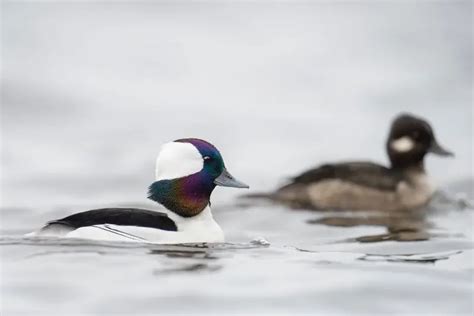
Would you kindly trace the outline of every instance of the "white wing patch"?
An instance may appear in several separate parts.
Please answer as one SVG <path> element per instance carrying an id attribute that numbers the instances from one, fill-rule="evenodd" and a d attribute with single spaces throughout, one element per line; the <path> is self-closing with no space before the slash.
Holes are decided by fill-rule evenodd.
<path id="1" fill-rule="evenodd" d="M 190 143 L 170 142 L 163 145 L 157 158 L 155 171 L 156 181 L 162 180 L 166 180 L 184 177 L 199 172 L 203 167 L 203 158 L 197 149 Z"/>
<path id="2" fill-rule="evenodd" d="M 407 136 L 403 136 L 405 137 L 402 137 L 392 141 L 390 145 L 392 149 L 396 151 L 401 153 L 410 151 L 415 147 L 415 143 L 413 139 Z"/>

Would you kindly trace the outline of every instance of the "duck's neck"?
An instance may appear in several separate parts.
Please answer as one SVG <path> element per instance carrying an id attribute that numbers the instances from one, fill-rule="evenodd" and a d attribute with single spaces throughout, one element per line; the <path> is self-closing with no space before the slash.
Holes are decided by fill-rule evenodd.
<path id="1" fill-rule="evenodd" d="M 401 170 L 399 171 L 410 170 L 415 170 L 424 171 L 424 160 L 426 153 L 425 151 L 398 152 L 394 150 L 389 146 L 387 151 L 391 164 L 391 168 L 395 170 Z"/>
<path id="2" fill-rule="evenodd" d="M 402 172 L 402 173 L 409 172 L 425 172 L 424 161 L 422 160 L 414 163 L 394 163 L 392 160 L 391 168 L 392 170 L 396 170 Z"/>
<path id="3" fill-rule="evenodd" d="M 202 212 L 210 203 L 210 196 L 215 186 L 212 180 L 208 179 L 205 174 L 197 173 L 186 177 L 168 180 L 162 180 L 154 182 L 149 188 L 149 198 L 161 204 L 169 210 L 183 217 L 192 217 Z"/>

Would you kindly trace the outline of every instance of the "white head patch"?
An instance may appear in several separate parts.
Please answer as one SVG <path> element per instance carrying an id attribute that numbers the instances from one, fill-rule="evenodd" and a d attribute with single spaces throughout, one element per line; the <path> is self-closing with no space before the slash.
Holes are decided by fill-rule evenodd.
<path id="1" fill-rule="evenodd" d="M 401 152 L 399 153 L 411 151 L 415 146 L 415 143 L 411 137 L 407 136 L 403 136 L 403 137 L 393 140 L 390 144 L 391 148 L 397 152 Z"/>
<path id="2" fill-rule="evenodd" d="M 170 179 L 180 178 L 199 172 L 203 167 L 203 159 L 199 151 L 191 143 L 174 142 L 170 142 L 163 145 L 162 146 L 156 161 L 156 166 L 155 173 L 156 181 Z"/>

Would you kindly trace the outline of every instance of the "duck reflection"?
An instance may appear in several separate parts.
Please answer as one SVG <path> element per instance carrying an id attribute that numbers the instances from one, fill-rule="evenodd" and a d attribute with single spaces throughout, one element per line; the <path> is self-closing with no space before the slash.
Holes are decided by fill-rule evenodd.
<path id="1" fill-rule="evenodd" d="M 163 246 L 160 245 L 155 248 L 150 249 L 149 254 L 152 255 L 159 255 L 171 259 L 171 265 L 166 267 L 156 268 L 153 271 L 153 275 L 157 276 L 160 275 L 166 275 L 172 273 L 191 273 L 214 272 L 221 269 L 223 266 L 215 263 L 219 258 L 212 249 L 205 244 L 191 244 L 189 245 Z"/>
<path id="2" fill-rule="evenodd" d="M 386 227 L 387 233 L 383 234 L 358 237 L 354 239 L 359 242 L 374 242 L 394 240 L 399 241 L 418 241 L 427 240 L 431 237 L 428 229 L 433 227 L 426 217 L 427 210 L 419 210 L 415 211 L 407 211 L 394 213 L 384 212 L 378 212 L 374 211 L 369 214 L 365 212 L 354 212 L 343 215 L 331 215 L 308 221 L 309 224 L 320 224 L 329 226 L 342 227 L 371 226 L 379 226 Z"/>
<path id="3" fill-rule="evenodd" d="M 429 220 L 430 216 L 452 210 L 461 212 L 467 210 L 472 210 L 473 208 L 470 202 L 463 198 L 454 197 L 443 191 L 438 191 L 431 200 L 430 204 L 424 208 L 394 212 L 378 211 L 366 211 L 334 212 L 326 211 L 329 215 L 306 221 L 310 224 L 317 224 L 338 227 L 377 226 L 386 228 L 387 232 L 383 234 L 362 236 L 354 239 L 355 241 L 362 242 L 374 242 L 395 240 L 396 241 L 420 241 L 427 240 L 433 237 L 442 235 L 442 233 L 433 233 L 435 225 Z M 453 233 L 445 233 L 449 235 L 453 237 Z"/>
<path id="4" fill-rule="evenodd" d="M 256 239 L 249 243 L 217 243 L 213 244 L 209 243 L 169 245 L 151 245 L 148 254 L 163 256 L 169 260 L 170 265 L 162 268 L 157 268 L 153 270 L 153 274 L 157 275 L 173 273 L 190 273 L 213 272 L 219 271 L 223 268 L 222 259 L 230 258 L 234 256 L 236 250 L 249 250 L 269 247 L 269 243 L 264 240 Z"/>
<path id="5" fill-rule="evenodd" d="M 186 249 L 186 247 L 181 247 L 181 249 L 166 249 L 168 248 L 160 249 L 154 249 L 150 250 L 149 254 L 156 255 L 163 255 L 169 258 L 191 258 L 198 259 L 215 260 L 219 258 L 215 255 L 208 250 L 210 249 Z"/>

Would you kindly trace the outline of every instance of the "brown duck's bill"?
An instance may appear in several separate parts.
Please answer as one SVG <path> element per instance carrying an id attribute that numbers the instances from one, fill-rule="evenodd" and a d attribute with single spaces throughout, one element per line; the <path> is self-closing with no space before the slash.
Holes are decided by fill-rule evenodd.
<path id="1" fill-rule="evenodd" d="M 224 168 L 224 169 L 220 175 L 214 180 L 214 183 L 219 186 L 229 187 L 242 188 L 248 188 L 250 187 L 246 184 L 236 179 Z"/>
<path id="2" fill-rule="evenodd" d="M 446 156 L 453 157 L 454 155 L 454 153 L 444 148 L 435 141 L 434 140 L 431 146 L 430 145 L 429 152 L 441 156 Z"/>

